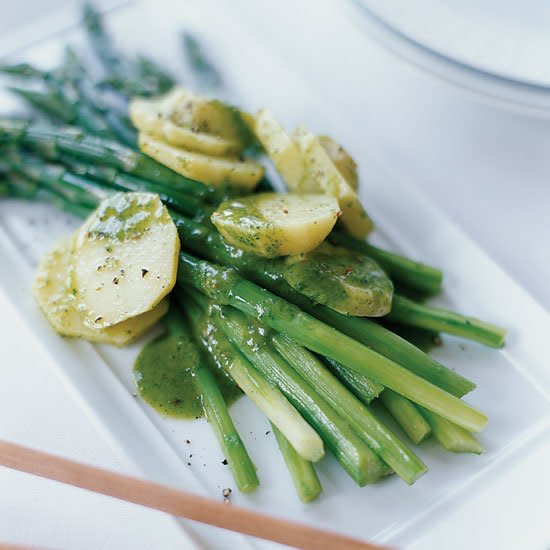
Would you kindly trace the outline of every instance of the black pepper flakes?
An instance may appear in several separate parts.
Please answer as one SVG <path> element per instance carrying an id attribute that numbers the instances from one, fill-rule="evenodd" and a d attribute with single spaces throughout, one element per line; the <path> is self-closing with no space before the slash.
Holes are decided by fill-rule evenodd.
<path id="1" fill-rule="evenodd" d="M 228 465 L 228 463 L 227 459 L 224 459 L 222 462 L 223 465 Z"/>

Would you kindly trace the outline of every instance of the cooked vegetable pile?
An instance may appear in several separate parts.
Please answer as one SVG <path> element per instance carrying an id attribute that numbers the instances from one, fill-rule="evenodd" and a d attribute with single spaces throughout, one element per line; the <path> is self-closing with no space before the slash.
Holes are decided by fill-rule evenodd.
<path id="1" fill-rule="evenodd" d="M 260 483 L 255 468 L 229 414 L 228 405 L 237 386 L 268 418 L 300 499 L 311 502 L 322 488 L 313 465 L 329 451 L 357 484 L 363 486 L 395 473 L 410 485 L 428 470 L 412 448 L 432 435 L 447 451 L 481 453 L 482 447 L 473 434 L 484 429 L 488 418 L 462 399 L 476 384 L 441 364 L 423 351 L 446 333 L 494 347 L 503 346 L 504 330 L 471 317 L 429 306 L 421 300 L 440 291 L 442 272 L 364 241 L 375 228 L 359 199 L 357 165 L 345 149 L 329 136 L 317 136 L 304 127 L 288 133 L 268 109 L 254 114 L 178 85 L 169 73 L 149 58 L 128 59 L 117 54 L 97 12 L 88 5 L 84 24 L 104 71 L 99 79 L 87 69 L 78 53 L 68 46 L 62 66 L 48 72 L 25 63 L 0 66 L 0 72 L 34 86 L 10 88 L 32 108 L 28 118 L 0 118 L 0 196 L 46 201 L 85 219 L 79 230 L 56 244 L 40 263 L 33 290 L 37 301 L 53 328 L 62 335 L 122 346 L 141 336 L 161 319 L 167 332 L 146 344 L 135 366 L 136 383 L 144 399 L 168 415 L 201 410 L 213 428 L 241 492 L 253 491 Z M 189 34 L 183 39 L 196 82 L 216 93 L 224 82 Z M 289 191 L 276 192 L 264 172 L 270 161 Z M 404 432 L 400 437 L 384 424 L 382 410 L 392 416 Z"/>

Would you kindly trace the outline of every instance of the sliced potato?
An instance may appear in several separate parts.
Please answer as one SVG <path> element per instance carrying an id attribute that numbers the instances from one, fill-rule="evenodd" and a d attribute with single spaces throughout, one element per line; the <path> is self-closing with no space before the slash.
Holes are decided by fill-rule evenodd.
<path id="1" fill-rule="evenodd" d="M 93 338 L 82 336 L 82 337 L 94 342 L 106 343 L 120 347 L 127 345 L 136 340 L 155 325 L 161 318 L 165 316 L 169 309 L 170 302 L 168 298 L 164 298 L 159 304 L 152 309 L 146 312 L 122 322 L 103 329 L 99 329 L 97 337 Z"/>
<path id="2" fill-rule="evenodd" d="M 317 247 L 331 231 L 340 213 L 338 202 L 332 197 L 325 195 L 309 195 L 273 193 L 261 193 L 256 195 L 229 200 L 221 204 L 210 218 L 224 238 L 231 244 L 242 249 L 264 257 L 274 257 L 307 252 Z"/>
<path id="3" fill-rule="evenodd" d="M 324 243 L 310 253 L 288 258 L 284 278 L 291 286 L 314 301 L 346 315 L 376 317 L 386 315 L 391 309 L 393 290 L 392 282 L 376 262 L 361 254 Z"/>
<path id="4" fill-rule="evenodd" d="M 103 328 L 111 326 L 151 310 L 172 290 L 176 280 L 180 244 L 177 230 L 166 208 L 157 195 L 148 193 L 117 193 L 104 200 L 83 225 L 76 236 L 73 254 L 72 286 L 77 289 L 77 306 L 83 317 L 84 323 L 93 328 Z"/>
<path id="5" fill-rule="evenodd" d="M 77 290 L 72 287 L 71 273 L 72 267 L 73 236 L 61 240 L 51 251 L 45 255 L 39 267 L 33 286 L 33 293 L 40 307 L 43 311 L 52 327 L 60 334 L 66 336 L 83 338 L 89 341 L 121 346 L 128 344 L 146 332 L 164 316 L 168 310 L 169 302 L 166 298 L 152 310 L 107 328 L 91 328 L 83 322 L 82 316 L 76 308 L 77 300 L 76 296 Z"/>
<path id="6" fill-rule="evenodd" d="M 47 317 L 49 322 L 58 333 L 68 336 L 78 336 L 87 332 L 94 333 L 94 331 L 83 324 L 80 316 L 75 307 L 77 290 L 72 288 L 71 271 L 73 236 L 63 239 L 51 250 L 46 253 L 39 265 L 32 289 L 36 300 Z M 84 326 L 80 330 L 80 325 Z"/>
<path id="7" fill-rule="evenodd" d="M 242 145 L 235 141 L 228 140 L 220 137 L 207 134 L 198 133 L 186 128 L 180 127 L 168 121 L 163 126 L 161 132 L 148 132 L 154 136 L 163 139 L 169 144 L 187 149 L 208 155 L 225 157 L 229 157 L 239 155 L 243 149 Z"/>
<path id="8" fill-rule="evenodd" d="M 141 132 L 138 139 L 139 146 L 142 152 L 178 173 L 187 177 L 215 186 L 219 186 L 227 183 L 243 190 L 251 191 L 257 184 L 264 174 L 264 166 L 252 161 L 242 161 L 237 158 L 212 157 L 200 153 L 188 151 L 171 146 Z"/>
<path id="9" fill-rule="evenodd" d="M 188 128 L 197 133 L 212 135 L 238 144 L 243 150 L 254 142 L 253 133 L 248 126 L 246 120 L 247 114 L 232 105 L 196 94 L 179 86 L 172 89 L 165 97 L 165 102 L 169 107 L 169 118 L 176 126 Z"/>
<path id="10" fill-rule="evenodd" d="M 182 93 L 180 89 L 176 89 L 165 96 L 151 99 L 141 98 L 135 98 L 130 102 L 129 114 L 133 124 L 138 130 L 149 134 L 170 144 L 209 155 L 220 156 L 235 155 L 240 153 L 244 147 L 238 140 L 231 140 L 218 136 L 198 131 L 190 127 L 178 125 L 171 119 L 177 102 L 188 102 L 188 94 Z"/>
<path id="11" fill-rule="evenodd" d="M 255 134 L 261 143 L 288 187 L 292 191 L 301 191 L 300 186 L 305 174 L 305 167 L 304 160 L 299 148 L 275 118 L 269 110 L 265 109 L 259 112 L 256 117 L 254 127 Z"/>
<path id="12" fill-rule="evenodd" d="M 319 138 L 320 143 L 340 173 L 348 183 L 354 190 L 358 190 L 358 182 L 357 165 L 354 160 L 343 147 L 329 136 L 325 135 L 321 135 Z"/>
<path id="13" fill-rule="evenodd" d="M 212 100 L 195 94 L 186 101 L 181 102 L 175 107 L 173 115 L 173 121 L 181 125 L 189 127 L 198 132 L 219 136 L 229 140 L 240 142 L 241 141 L 244 122 L 238 118 L 238 111 L 226 104 L 218 100 Z"/>
<path id="14" fill-rule="evenodd" d="M 342 211 L 341 222 L 348 233 L 357 238 L 361 239 L 367 236 L 373 229 L 373 223 L 362 206 L 357 194 L 340 173 L 330 158 L 317 137 L 301 127 L 294 132 L 294 138 L 304 158 L 306 172 L 304 178 L 298 188 L 305 192 L 321 192 L 329 194 L 337 198 Z"/>

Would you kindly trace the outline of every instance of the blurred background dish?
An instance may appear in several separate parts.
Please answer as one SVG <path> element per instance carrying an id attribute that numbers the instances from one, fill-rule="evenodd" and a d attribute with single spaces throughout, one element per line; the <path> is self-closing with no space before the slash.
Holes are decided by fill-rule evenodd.
<path id="1" fill-rule="evenodd" d="M 523 88 L 542 94 L 550 92 L 550 65 L 546 62 L 545 57 L 550 48 L 550 36 L 547 31 L 550 18 L 550 6 L 547 2 L 532 0 L 520 3 L 491 0 L 480 2 L 451 0 L 446 2 L 434 0 L 421 0 L 413 4 L 403 1 L 383 2 L 379 0 L 356 0 L 356 4 L 362 7 L 364 15 L 388 35 L 392 34 L 395 41 L 407 42 L 410 50 L 416 50 L 415 55 L 422 55 L 426 58 L 430 57 L 434 67 L 444 62 L 455 69 L 469 72 L 469 76 L 481 79 L 491 77 L 495 85 L 499 83 L 503 86 Z"/>

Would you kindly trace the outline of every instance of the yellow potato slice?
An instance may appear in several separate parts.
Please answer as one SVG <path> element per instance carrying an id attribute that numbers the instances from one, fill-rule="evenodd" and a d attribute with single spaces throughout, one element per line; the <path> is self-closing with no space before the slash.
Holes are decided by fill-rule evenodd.
<path id="1" fill-rule="evenodd" d="M 137 129 L 172 145 L 203 153 L 209 155 L 220 156 L 237 155 L 243 150 L 243 146 L 238 140 L 230 140 L 219 136 L 201 132 L 194 128 L 176 124 L 172 118 L 178 103 L 186 103 L 190 100 L 189 93 L 179 87 L 162 97 L 149 99 L 143 98 L 135 98 L 130 102 L 129 113 L 132 122 Z"/>
<path id="2" fill-rule="evenodd" d="M 329 136 L 325 135 L 321 135 L 319 138 L 320 143 L 340 173 L 352 188 L 357 191 L 358 187 L 358 180 L 357 165 L 354 160 L 343 147 Z"/>
<path id="3" fill-rule="evenodd" d="M 308 254 L 301 254 L 287 259 L 284 276 L 288 284 L 314 301 L 346 315 L 375 317 L 387 315 L 391 308 L 393 293 L 393 284 L 379 265 L 373 260 L 362 254 L 329 244 L 325 242 Z"/>
<path id="4" fill-rule="evenodd" d="M 305 166 L 303 157 L 299 149 L 296 144 L 286 132 L 269 110 L 263 109 L 257 114 L 254 125 L 254 131 L 258 139 L 273 162 L 277 170 L 291 191 L 301 191 L 300 187 L 305 174 Z"/>
<path id="5" fill-rule="evenodd" d="M 84 324 L 83 319 L 76 307 L 77 301 L 77 290 L 72 287 L 71 272 L 72 268 L 73 236 L 63 239 L 51 250 L 44 257 L 39 266 L 33 285 L 33 293 L 38 304 L 55 331 L 64 336 L 83 338 L 92 342 L 104 343 L 119 346 L 127 345 L 142 335 L 160 320 L 168 312 L 169 302 L 166 298 L 153 309 L 147 312 L 110 327 L 102 329 L 94 329 Z"/>
<path id="6" fill-rule="evenodd" d="M 331 231 L 339 216 L 340 212 L 337 200 L 327 195 L 309 195 L 273 193 L 263 193 L 242 198 L 229 200 L 221 204 L 211 217 L 212 221 L 222 235 L 231 245 L 264 257 L 273 257 L 298 254 L 310 251 L 317 247 Z"/>
<path id="7" fill-rule="evenodd" d="M 242 190 L 252 191 L 264 174 L 264 169 L 261 164 L 251 161 L 242 161 L 237 158 L 230 158 L 214 157 L 195 152 L 188 151 L 171 146 L 146 134 L 140 133 L 138 139 L 139 146 L 142 152 L 178 173 L 192 179 L 200 181 L 213 186 L 220 186 L 224 184 L 230 184 Z"/>
<path id="8" fill-rule="evenodd" d="M 182 126 L 186 126 L 198 132 L 219 136 L 231 141 L 242 142 L 244 121 L 240 119 L 238 110 L 218 100 L 208 98 L 187 92 L 187 97 L 185 101 L 178 102 L 173 111 L 172 117 L 173 121 Z"/>
<path id="9" fill-rule="evenodd" d="M 104 200 L 79 230 L 75 240 L 73 255 L 72 286 L 77 290 L 77 307 L 83 316 L 84 323 L 93 328 L 103 328 L 111 326 L 151 310 L 172 290 L 176 280 L 180 244 L 177 230 L 166 208 L 157 195 L 148 193 L 117 193 Z"/>
<path id="10" fill-rule="evenodd" d="M 373 229 L 373 223 L 364 209 L 357 194 L 348 183 L 338 170 L 321 144 L 318 137 L 303 128 L 299 128 L 294 133 L 294 139 L 303 156 L 305 164 L 305 176 L 298 188 L 305 192 L 311 192 L 326 193 L 333 196 L 338 200 L 342 213 L 340 221 L 348 233 L 359 239 L 365 238 Z"/>

